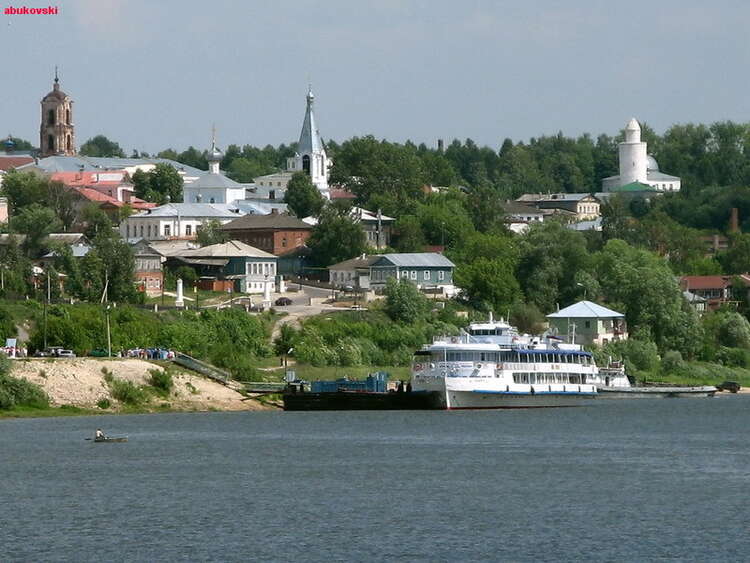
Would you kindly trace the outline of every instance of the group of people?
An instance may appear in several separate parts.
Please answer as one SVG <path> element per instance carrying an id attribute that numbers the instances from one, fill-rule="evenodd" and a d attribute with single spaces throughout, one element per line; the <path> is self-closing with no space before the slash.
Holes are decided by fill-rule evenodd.
<path id="1" fill-rule="evenodd" d="M 28 351 L 26 347 L 9 346 L 5 346 L 0 349 L 8 358 L 24 358 L 28 357 Z"/>
<path id="2" fill-rule="evenodd" d="M 124 351 L 118 352 L 118 357 L 136 358 L 152 360 L 170 360 L 175 358 L 175 352 L 171 350 L 159 348 L 137 348 Z"/>

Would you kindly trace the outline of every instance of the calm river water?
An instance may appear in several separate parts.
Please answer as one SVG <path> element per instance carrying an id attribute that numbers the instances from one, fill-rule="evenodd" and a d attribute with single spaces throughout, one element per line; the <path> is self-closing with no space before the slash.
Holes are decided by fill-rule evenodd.
<path id="1" fill-rule="evenodd" d="M 604 401 L 577 409 L 463 412 L 219 413 L 0 420 L 0 561 L 220 561 L 281 560 L 285 561 L 560 560 L 747 560 L 750 556 L 748 492 L 750 477 L 750 396 L 707 399 Z M 99 425 L 109 433 L 129 435 L 127 444 L 94 444 L 85 440 Z"/>

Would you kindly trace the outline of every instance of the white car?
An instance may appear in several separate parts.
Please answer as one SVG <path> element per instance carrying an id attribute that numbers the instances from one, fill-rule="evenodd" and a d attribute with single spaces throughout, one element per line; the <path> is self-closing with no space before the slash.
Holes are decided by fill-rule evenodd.
<path id="1" fill-rule="evenodd" d="M 57 357 L 66 358 L 72 358 L 76 357 L 76 354 L 71 350 L 63 349 L 61 349 L 57 351 Z"/>

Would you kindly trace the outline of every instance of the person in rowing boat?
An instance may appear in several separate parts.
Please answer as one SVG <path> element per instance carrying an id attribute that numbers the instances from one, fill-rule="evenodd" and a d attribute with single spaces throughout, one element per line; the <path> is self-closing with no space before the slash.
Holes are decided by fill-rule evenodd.
<path id="1" fill-rule="evenodd" d="M 102 440 L 106 438 L 106 437 L 102 430 L 101 429 L 97 429 L 95 433 L 95 439 L 98 440 Z"/>

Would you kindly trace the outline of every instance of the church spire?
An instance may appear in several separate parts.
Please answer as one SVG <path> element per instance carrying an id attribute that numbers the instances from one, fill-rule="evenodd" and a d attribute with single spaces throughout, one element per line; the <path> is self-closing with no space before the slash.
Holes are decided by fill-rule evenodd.
<path id="1" fill-rule="evenodd" d="M 212 127 L 212 140 L 211 149 L 207 158 L 209 165 L 209 172 L 212 174 L 220 174 L 220 163 L 223 157 L 223 153 L 220 151 L 216 145 L 216 129 L 214 124 Z"/>
<path id="2" fill-rule="evenodd" d="M 298 146 L 298 152 L 301 156 L 305 154 L 312 155 L 323 150 L 323 144 L 316 124 L 313 107 L 314 103 L 314 95 L 310 84 L 306 98 L 307 102 L 306 111 L 300 136 Z"/>

